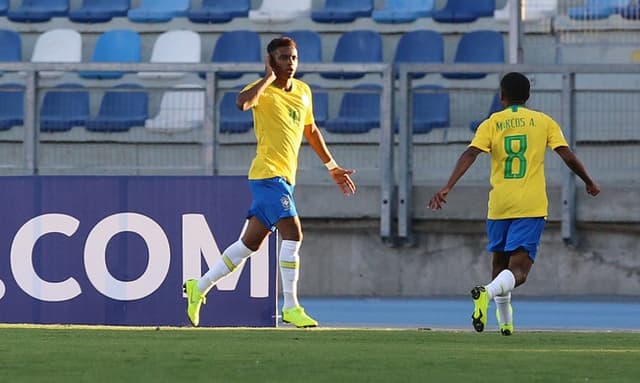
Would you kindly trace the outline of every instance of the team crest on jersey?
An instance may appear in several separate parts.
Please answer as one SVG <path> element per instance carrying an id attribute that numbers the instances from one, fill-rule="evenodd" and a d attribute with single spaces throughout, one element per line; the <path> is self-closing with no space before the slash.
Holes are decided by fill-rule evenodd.
<path id="1" fill-rule="evenodd" d="M 303 94 L 301 97 L 301 99 L 302 103 L 305 107 L 309 105 L 309 96 L 308 98 L 307 94 Z"/>
<path id="2" fill-rule="evenodd" d="M 291 206 L 290 201 L 288 196 L 282 196 L 281 198 L 281 202 L 282 208 L 286 211 L 288 211 L 289 210 Z"/>

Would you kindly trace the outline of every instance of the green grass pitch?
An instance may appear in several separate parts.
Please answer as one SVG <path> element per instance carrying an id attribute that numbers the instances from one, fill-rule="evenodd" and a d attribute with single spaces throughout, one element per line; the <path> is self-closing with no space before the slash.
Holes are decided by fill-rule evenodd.
<path id="1" fill-rule="evenodd" d="M 640 332 L 519 332 L 510 337 L 502 337 L 498 332 L 475 333 L 471 331 L 372 329 L 209 329 L 2 325 L 0 329 L 0 382 L 271 382 L 558 382 L 640 382 Z"/>

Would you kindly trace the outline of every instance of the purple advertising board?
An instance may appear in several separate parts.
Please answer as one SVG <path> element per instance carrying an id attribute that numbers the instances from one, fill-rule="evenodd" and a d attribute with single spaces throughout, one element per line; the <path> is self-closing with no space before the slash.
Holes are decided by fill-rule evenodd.
<path id="1" fill-rule="evenodd" d="M 132 325 L 149 326 L 189 326 L 185 312 L 186 302 L 182 290 L 183 280 L 201 276 L 226 247 L 238 239 L 244 227 L 251 198 L 246 177 L 64 176 L 0 177 L 0 323 Z M 275 236 L 271 235 L 253 256 L 210 291 L 201 311 L 200 326 L 239 326 L 272 327 L 277 325 L 277 298 Z"/>

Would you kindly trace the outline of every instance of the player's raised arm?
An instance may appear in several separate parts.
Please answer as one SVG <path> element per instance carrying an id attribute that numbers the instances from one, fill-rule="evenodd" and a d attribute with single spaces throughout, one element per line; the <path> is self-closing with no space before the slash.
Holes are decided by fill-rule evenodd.
<path id="1" fill-rule="evenodd" d="M 321 133 L 317 126 L 314 124 L 305 125 L 304 134 L 309 144 L 326 166 L 332 178 L 339 187 L 344 195 L 349 196 L 355 194 L 356 190 L 356 185 L 350 176 L 355 173 L 355 169 L 345 169 L 339 166 L 332 157 Z"/>
<path id="2" fill-rule="evenodd" d="M 276 80 L 276 76 L 271 65 L 271 56 L 267 55 L 265 58 L 265 76 L 253 86 L 240 92 L 237 97 L 236 102 L 237 107 L 242 111 L 246 111 L 256 104 L 258 99 L 265 89 Z"/>

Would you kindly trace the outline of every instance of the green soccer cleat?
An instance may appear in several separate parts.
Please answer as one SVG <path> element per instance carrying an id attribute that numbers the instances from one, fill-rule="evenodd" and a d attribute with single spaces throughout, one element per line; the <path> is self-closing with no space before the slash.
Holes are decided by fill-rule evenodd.
<path id="1" fill-rule="evenodd" d="M 283 310 L 283 322 L 292 324 L 299 328 L 318 327 L 318 322 L 305 313 L 304 309 L 300 305 L 290 309 Z"/>
<path id="2" fill-rule="evenodd" d="M 474 311 L 472 315 L 472 322 L 474 329 L 478 332 L 482 332 L 486 326 L 487 322 L 487 312 L 489 300 L 488 294 L 484 286 L 476 286 L 470 291 L 471 295 L 474 302 Z"/>
<path id="3" fill-rule="evenodd" d="M 201 305 L 207 301 L 205 295 L 200 292 L 197 285 L 198 280 L 192 279 L 188 279 L 183 285 L 183 290 L 187 297 L 187 315 L 190 321 L 195 328 L 199 325 L 199 316 Z"/>
<path id="4" fill-rule="evenodd" d="M 505 336 L 509 336 L 513 334 L 514 330 L 513 319 L 513 309 L 510 303 L 509 305 L 509 309 L 511 313 L 512 318 L 512 322 L 510 323 L 501 323 L 500 317 L 498 308 L 497 310 L 496 308 L 496 316 L 498 321 L 501 334 Z"/>

